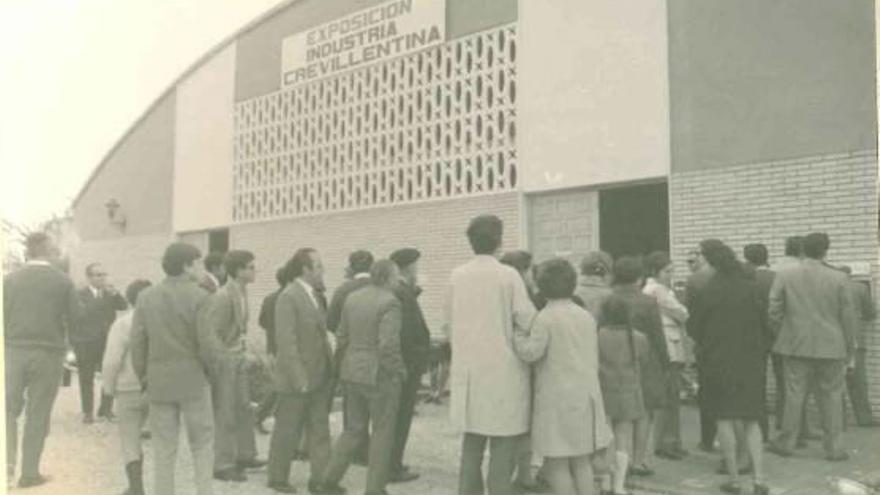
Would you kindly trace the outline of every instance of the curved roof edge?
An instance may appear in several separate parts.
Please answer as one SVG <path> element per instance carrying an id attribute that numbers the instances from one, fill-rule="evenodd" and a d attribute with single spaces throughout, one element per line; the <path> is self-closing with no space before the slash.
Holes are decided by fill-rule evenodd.
<path id="1" fill-rule="evenodd" d="M 217 43 L 195 61 L 167 86 L 157 97 L 153 99 L 143 112 L 138 116 L 103 156 L 95 167 L 70 204 L 71 209 L 75 208 L 77 204 L 109 160 L 118 149 L 156 107 L 163 100 L 188 76 L 197 70 L 214 56 L 236 40 L 242 35 L 255 28 L 281 11 L 302 0 L 283 0 L 276 5 L 247 23 L 232 34 Z"/>

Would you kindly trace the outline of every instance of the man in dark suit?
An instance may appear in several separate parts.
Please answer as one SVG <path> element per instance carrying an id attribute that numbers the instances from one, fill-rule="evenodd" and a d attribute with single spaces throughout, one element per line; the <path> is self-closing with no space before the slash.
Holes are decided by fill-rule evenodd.
<path id="1" fill-rule="evenodd" d="M 85 271 L 89 284 L 77 292 L 83 309 L 83 319 L 76 331 L 69 336 L 76 356 L 80 390 L 81 405 L 84 424 L 94 423 L 93 412 L 94 377 L 102 362 L 109 329 L 116 318 L 116 312 L 127 309 L 127 303 L 122 295 L 107 283 L 107 272 L 100 263 L 92 263 L 87 266 Z M 109 420 L 113 419 L 112 404 L 112 397 L 102 392 L 98 415 Z"/>
<path id="2" fill-rule="evenodd" d="M 841 414 L 846 368 L 853 365 L 858 324 L 849 293 L 847 276 L 823 264 L 830 243 L 824 233 L 812 233 L 804 238 L 805 259 L 797 266 L 778 272 L 769 297 L 769 318 L 777 336 L 773 350 L 783 356 L 786 387 L 786 397 L 782 431 L 768 450 L 782 456 L 791 456 L 801 424 L 801 412 L 810 382 L 814 379 L 822 417 L 826 459 L 832 461 L 844 461 L 850 456 L 839 445 L 843 419 Z"/>
<path id="3" fill-rule="evenodd" d="M 349 420 L 335 446 L 324 479 L 325 486 L 337 488 L 360 444 L 366 441 L 372 426 L 365 495 L 383 495 L 389 478 L 396 423 L 402 384 L 406 379 L 407 371 L 401 351 L 401 302 L 393 293 L 399 274 L 396 264 L 389 260 L 380 260 L 371 267 L 371 285 L 351 294 L 346 301 L 337 335 L 342 357 L 340 375 L 346 394 Z"/>
<path id="4" fill-rule="evenodd" d="M 259 317 L 258 321 L 261 328 L 265 331 L 266 337 L 266 351 L 270 361 L 274 361 L 276 355 L 275 332 L 275 309 L 277 298 L 287 285 L 287 275 L 284 267 L 280 267 L 276 272 L 276 278 L 279 288 L 265 297 L 261 305 Z M 275 406 L 277 397 L 273 390 L 267 396 L 260 405 L 256 413 L 255 422 L 256 429 L 263 434 L 270 433 L 264 428 L 264 423 L 267 418 L 274 413 Z"/>
<path id="5" fill-rule="evenodd" d="M 224 257 L 223 253 L 213 252 L 207 255 L 204 260 L 204 266 L 205 270 L 203 275 L 199 282 L 200 287 L 212 294 L 214 293 L 225 283 L 227 276 L 224 265 Z"/>
<path id="6" fill-rule="evenodd" d="M 329 412 L 332 389 L 332 361 L 326 326 L 326 316 L 315 294 L 315 287 L 322 284 L 324 269 L 317 251 L 308 247 L 297 251 L 286 266 L 290 281 L 276 300 L 275 317 L 276 366 L 274 371 L 277 391 L 276 421 L 270 443 L 268 474 L 268 486 L 279 493 L 296 493 L 289 481 L 291 464 L 304 429 L 309 439 L 308 453 L 311 466 L 310 491 L 321 493 L 327 492 L 319 483 L 318 478 L 326 467 L 330 449 Z"/>
<path id="7" fill-rule="evenodd" d="M 702 290 L 714 274 L 714 270 L 705 260 L 704 253 L 712 250 L 724 248 L 724 244 L 719 239 L 706 239 L 701 242 L 698 250 L 692 258 L 693 262 L 688 262 L 692 272 L 686 282 L 685 297 L 685 304 L 689 305 L 697 293 Z M 704 394 L 700 394 L 700 390 L 706 390 L 705 374 L 702 370 L 701 354 L 696 344 L 694 351 L 698 377 L 698 400 L 700 423 L 700 449 L 706 452 L 714 451 L 714 444 L 716 436 L 716 421 L 708 409 L 708 404 L 703 399 Z M 686 328 L 690 337 L 696 342 L 696 339 L 691 327 L 686 324 Z"/>
<path id="8" fill-rule="evenodd" d="M 240 482 L 247 480 L 244 469 L 262 467 L 266 462 L 257 459 L 256 443 L 253 427 L 253 413 L 250 407 L 250 393 L 247 369 L 247 325 L 249 316 L 246 287 L 255 280 L 256 271 L 254 253 L 242 250 L 232 250 L 225 255 L 224 265 L 228 278 L 227 283 L 210 296 L 203 321 L 219 342 L 217 372 L 212 384 L 215 431 L 215 450 L 214 477 L 219 480 Z"/>
<path id="9" fill-rule="evenodd" d="M 149 419 L 152 436 L 154 477 L 153 492 L 159 494 L 174 494 L 175 468 L 181 419 L 185 427 L 194 467 L 196 491 L 197 495 L 212 495 L 214 453 L 214 420 L 210 382 L 217 369 L 217 338 L 211 333 L 209 325 L 201 323 L 209 295 L 197 285 L 197 271 L 195 264 L 200 257 L 200 250 L 188 244 L 176 242 L 168 246 L 163 254 L 162 267 L 167 276 L 162 282 L 143 291 L 138 297 L 133 317 L 130 349 L 133 367 L 147 393 L 149 404 Z"/>
<path id="10" fill-rule="evenodd" d="M 746 245 L 743 249 L 743 256 L 746 261 L 745 267 L 748 273 L 753 277 L 759 288 L 762 300 L 764 304 L 769 304 L 769 294 L 776 274 L 768 266 L 769 255 L 767 247 L 763 244 L 757 243 Z M 763 437 L 765 441 L 769 438 L 769 422 L 766 413 L 760 422 Z M 777 400 L 777 416 L 781 422 L 782 401 Z M 769 328 L 769 321 L 767 321 L 767 328 Z M 767 351 L 769 355 L 770 350 L 768 347 Z"/>
<path id="11" fill-rule="evenodd" d="M 394 483 L 416 480 L 420 475 L 410 470 L 403 462 L 404 453 L 412 421 L 422 376 L 427 370 L 430 351 L 430 333 L 418 301 L 421 289 L 417 284 L 419 251 L 413 248 L 403 248 L 392 253 L 390 259 L 394 261 L 400 271 L 400 281 L 393 291 L 402 304 L 401 350 L 407 371 L 407 378 L 403 383 L 394 443 L 392 448 L 390 482 Z"/>
<path id="12" fill-rule="evenodd" d="M 49 431 L 51 413 L 61 380 L 66 344 L 66 335 L 74 330 L 80 317 L 79 301 L 73 284 L 69 278 L 49 263 L 57 257 L 57 250 L 51 238 L 43 232 L 28 235 L 25 243 L 27 262 L 24 267 L 4 277 L 3 298 L 3 315 L 5 354 L 7 476 L 13 479 L 18 457 L 18 418 L 24 410 L 25 424 L 22 438 L 21 473 L 18 487 L 30 487 L 44 484 L 49 479 L 40 473 L 39 466 L 45 439 Z"/>

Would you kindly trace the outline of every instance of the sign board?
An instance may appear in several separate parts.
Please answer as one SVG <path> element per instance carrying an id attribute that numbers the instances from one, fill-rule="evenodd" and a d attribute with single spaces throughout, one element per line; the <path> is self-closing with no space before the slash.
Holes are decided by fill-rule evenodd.
<path id="1" fill-rule="evenodd" d="M 285 38 L 282 43 L 282 88 L 309 82 L 417 51 L 444 42 L 446 34 L 445 24 L 446 12 L 445 0 L 393 0 L 365 9 Z"/>

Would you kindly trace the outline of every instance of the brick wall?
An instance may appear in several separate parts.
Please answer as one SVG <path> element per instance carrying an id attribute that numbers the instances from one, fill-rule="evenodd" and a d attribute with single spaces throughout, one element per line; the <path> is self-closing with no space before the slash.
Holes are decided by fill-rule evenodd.
<path id="1" fill-rule="evenodd" d="M 670 213 L 671 249 L 678 276 L 688 274 L 684 262 L 687 251 L 696 247 L 700 240 L 712 237 L 721 238 L 741 255 L 744 244 L 759 242 L 766 244 L 770 250 L 771 262 L 783 256 L 784 240 L 787 236 L 819 231 L 827 232 L 833 240 L 828 260 L 832 263 L 855 262 L 869 262 L 871 267 L 875 298 L 880 294 L 880 273 L 878 269 L 878 221 L 877 160 L 876 151 L 872 150 L 726 167 L 722 169 L 678 172 L 673 171 L 670 181 Z M 880 331 L 875 331 L 868 339 L 868 378 L 871 385 L 871 399 L 875 410 L 880 411 Z"/>
<path id="2" fill-rule="evenodd" d="M 385 258 L 395 249 L 408 246 L 417 247 L 422 253 L 419 269 L 423 291 L 420 301 L 432 333 L 439 334 L 444 288 L 452 269 L 472 256 L 465 232 L 469 220 L 477 214 L 490 213 L 497 215 L 505 222 L 504 248 L 518 249 L 520 236 L 519 195 L 515 192 L 449 201 L 440 201 L 348 212 L 268 222 L 235 225 L 230 228 L 230 248 L 250 249 L 255 253 L 258 270 L 257 281 L 249 290 L 251 310 L 250 333 L 252 344 L 262 351 L 265 339 L 256 322 L 262 298 L 277 287 L 273 273 L 301 247 L 312 247 L 318 250 L 326 269 L 325 278 L 329 296 L 342 282 L 349 253 L 356 249 L 368 249 L 378 258 Z"/>
<path id="3" fill-rule="evenodd" d="M 534 195 L 529 197 L 529 231 L 530 247 L 533 252 L 535 263 L 557 256 L 565 257 L 577 267 L 586 253 L 599 248 L 598 231 L 598 190 L 581 190 L 565 191 Z"/>

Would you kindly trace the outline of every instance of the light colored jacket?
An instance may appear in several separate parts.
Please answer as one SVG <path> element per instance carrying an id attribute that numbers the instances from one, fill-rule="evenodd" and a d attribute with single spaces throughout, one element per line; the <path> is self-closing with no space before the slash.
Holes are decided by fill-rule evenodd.
<path id="1" fill-rule="evenodd" d="M 107 344 L 102 364 L 102 380 L 104 392 L 110 395 L 123 392 L 141 391 L 141 384 L 133 368 L 130 350 L 130 345 L 133 311 L 129 311 L 115 320 L 109 331 Z"/>
<path id="2" fill-rule="evenodd" d="M 652 297 L 657 301 L 660 310 L 664 333 L 671 362 L 683 363 L 687 360 L 684 342 L 685 331 L 684 327 L 689 315 L 687 309 L 677 298 L 673 290 L 660 283 L 652 277 L 647 280 L 642 292 Z"/>
<path id="3" fill-rule="evenodd" d="M 244 351 L 244 346 L 248 317 L 247 297 L 243 287 L 238 283 L 231 279 L 227 283 L 218 289 L 209 297 L 203 322 L 209 326 L 211 332 L 217 337 L 221 351 L 240 353 Z"/>
<path id="4" fill-rule="evenodd" d="M 303 283 L 295 281 L 288 284 L 275 301 L 276 351 L 275 381 L 277 392 L 288 394 L 310 392 L 321 388 L 330 382 L 332 371 L 332 352 L 328 341 L 325 312 L 311 296 L 307 293 Z"/>
<path id="5" fill-rule="evenodd" d="M 513 268 L 502 264 L 492 256 L 479 255 L 453 271 L 447 288 L 445 322 L 449 327 L 452 356 L 450 385 L 451 389 L 451 403 L 450 414 L 453 426 L 463 432 L 492 436 L 509 436 L 523 434 L 529 430 L 529 415 L 531 396 L 530 367 L 516 355 L 513 346 L 513 327 L 528 329 L 536 313 L 521 277 Z"/>
<path id="6" fill-rule="evenodd" d="M 771 325 L 778 335 L 773 350 L 777 354 L 809 358 L 844 359 L 850 357 L 855 346 L 858 326 L 848 289 L 847 275 L 825 266 L 820 260 L 806 259 L 796 266 L 778 271 L 769 296 L 769 317 Z"/>

